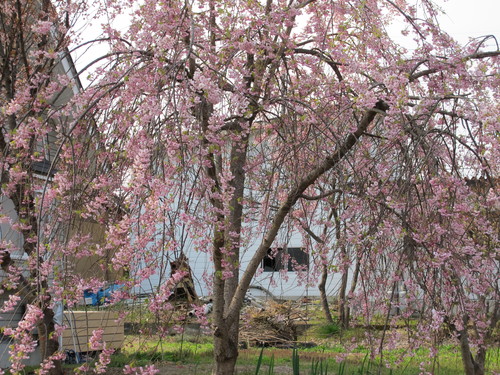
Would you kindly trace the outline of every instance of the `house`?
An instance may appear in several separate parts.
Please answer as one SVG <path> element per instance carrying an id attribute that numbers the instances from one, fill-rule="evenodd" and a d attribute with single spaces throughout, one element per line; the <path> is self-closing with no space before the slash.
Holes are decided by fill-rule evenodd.
<path id="1" fill-rule="evenodd" d="M 284 229 L 281 243 L 286 242 L 286 246 L 269 249 L 269 256 L 262 261 L 260 270 L 254 278 L 249 290 L 250 294 L 255 297 L 261 297 L 272 296 L 278 299 L 298 299 L 304 297 L 319 297 L 318 276 L 311 274 L 314 260 L 312 255 L 304 251 L 303 238 L 298 232 Z M 187 257 L 191 269 L 197 295 L 208 297 L 211 293 L 209 286 L 210 279 L 213 274 L 213 266 L 211 260 L 211 253 L 195 250 L 192 243 L 187 238 L 183 254 Z M 155 274 L 142 282 L 139 288 L 135 290 L 135 294 L 146 294 L 154 293 L 158 287 L 164 283 L 170 275 L 169 262 L 158 262 L 164 264 L 164 268 L 158 267 Z M 332 296 L 336 295 L 341 282 L 342 273 L 332 273 L 329 277 L 326 287 L 327 295 Z M 243 271 L 260 243 L 257 241 L 249 244 L 241 252 L 241 271 Z"/>

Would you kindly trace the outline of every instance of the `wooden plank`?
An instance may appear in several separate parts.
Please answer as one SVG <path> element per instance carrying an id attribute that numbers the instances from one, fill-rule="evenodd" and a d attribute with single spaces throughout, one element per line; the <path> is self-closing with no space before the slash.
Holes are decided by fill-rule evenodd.
<path id="1" fill-rule="evenodd" d="M 81 336 L 79 335 L 74 337 L 72 336 L 63 337 L 62 341 L 62 345 L 64 349 L 74 349 L 75 345 L 79 350 L 76 351 L 84 352 L 89 351 L 89 341 L 92 336 Z M 105 336 L 104 335 L 103 340 L 108 348 L 121 348 L 125 338 L 126 337 L 122 334 L 119 335 Z"/>
<path id="2" fill-rule="evenodd" d="M 110 343 L 114 342 L 117 343 L 122 343 L 125 337 L 124 334 L 117 334 L 115 335 L 111 335 L 103 336 L 103 342 Z M 74 336 L 76 342 L 81 344 L 79 345 L 83 345 L 88 346 L 89 341 L 92 336 L 90 335 L 76 335 L 78 336 Z M 73 335 L 63 336 L 63 343 L 73 343 Z"/>
<path id="3" fill-rule="evenodd" d="M 74 319 L 78 321 L 95 320 L 116 320 L 119 316 L 119 312 L 115 311 L 65 311 L 64 314 L 69 317 L 70 315 Z"/>
<path id="4" fill-rule="evenodd" d="M 107 335 L 103 336 L 102 339 L 105 342 L 115 342 L 115 341 L 119 342 L 124 340 L 126 336 L 122 333 L 117 333 L 119 334 Z M 92 335 L 83 335 L 79 334 L 81 335 L 76 335 L 75 338 L 77 338 L 80 343 L 88 343 Z M 63 337 L 63 341 L 67 340 L 73 342 L 73 336 L 71 335 L 67 335 Z"/>
<path id="5" fill-rule="evenodd" d="M 70 337 L 62 340 L 62 348 L 66 350 L 73 350 L 77 352 L 87 352 L 92 350 L 89 347 L 88 343 L 82 340 L 78 340 L 72 341 L 74 340 Z M 123 345 L 124 338 L 120 339 L 113 341 L 106 341 L 106 348 L 120 349 Z"/>
<path id="6" fill-rule="evenodd" d="M 116 327 L 120 325 L 116 323 L 112 320 L 108 321 L 95 320 L 85 321 L 76 321 L 65 319 L 63 324 L 69 327 L 75 327 L 78 329 L 84 329 L 82 328 L 94 330 L 92 329 L 111 327 Z"/>
<path id="7" fill-rule="evenodd" d="M 66 325 L 70 324 L 77 327 L 81 327 L 98 328 L 106 326 L 115 326 L 119 324 L 114 321 L 117 320 L 119 316 L 118 312 L 96 311 L 77 311 L 73 312 L 64 312 L 64 322 Z"/>
<path id="8" fill-rule="evenodd" d="M 124 334 L 124 331 L 123 327 L 119 327 L 115 326 L 116 327 L 103 327 L 103 335 L 113 335 Z M 85 335 L 92 335 L 95 328 L 90 329 L 82 328 L 76 328 L 72 329 L 71 327 L 66 328 L 66 332 L 72 332 L 72 334 Z M 64 332 L 62 336 L 65 336 Z"/>

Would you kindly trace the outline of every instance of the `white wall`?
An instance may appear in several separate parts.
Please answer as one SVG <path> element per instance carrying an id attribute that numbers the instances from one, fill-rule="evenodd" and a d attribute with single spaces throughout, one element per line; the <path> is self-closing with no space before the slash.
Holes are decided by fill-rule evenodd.
<path id="1" fill-rule="evenodd" d="M 312 272 L 309 272 L 309 283 L 305 284 L 299 282 L 299 278 L 296 272 L 258 272 L 258 275 L 254 277 L 252 284 L 266 289 L 270 292 L 277 298 L 290 299 L 294 299 L 302 297 L 314 297 L 319 296 L 319 291 L 317 287 L 318 281 L 313 277 Z M 211 293 L 204 278 L 204 274 L 210 276 L 213 274 L 213 267 L 209 252 L 195 251 L 192 246 L 188 244 L 184 250 L 189 262 L 192 272 L 196 290 L 199 296 L 207 296 Z M 241 261 L 241 273 L 242 273 L 259 245 L 260 245 L 260 239 L 256 238 L 254 243 L 250 244 L 246 250 L 242 250 Z M 341 281 L 341 275 L 339 272 L 329 275 L 326 287 L 328 295 L 332 296 L 336 295 Z M 158 273 L 141 283 L 141 287 L 136 290 L 136 293 L 150 293 L 158 286 L 159 280 Z M 303 247 L 301 236 L 297 233 L 293 233 L 288 235 L 287 247 Z M 168 266 L 166 273 L 167 279 L 170 274 L 170 269 Z M 312 263 L 312 256 L 309 256 L 310 264 Z M 259 292 L 255 290 L 250 293 L 255 294 Z"/>

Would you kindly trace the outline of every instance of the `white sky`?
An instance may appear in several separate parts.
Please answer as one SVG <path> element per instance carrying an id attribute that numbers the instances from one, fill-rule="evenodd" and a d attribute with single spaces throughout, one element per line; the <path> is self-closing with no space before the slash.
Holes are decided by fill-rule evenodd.
<path id="1" fill-rule="evenodd" d="M 470 37 L 477 37 L 490 34 L 495 35 L 500 43 L 500 0 L 434 0 L 434 2 L 443 9 L 448 14 L 440 19 L 441 27 L 461 43 L 467 43 Z"/>

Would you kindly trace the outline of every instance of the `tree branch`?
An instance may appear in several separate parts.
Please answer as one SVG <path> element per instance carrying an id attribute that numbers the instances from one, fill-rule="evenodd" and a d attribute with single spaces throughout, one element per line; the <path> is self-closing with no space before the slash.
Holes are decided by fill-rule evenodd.
<path id="1" fill-rule="evenodd" d="M 426 62 L 424 61 L 417 64 L 417 65 L 412 71 L 409 76 L 409 81 L 412 82 L 424 76 L 426 76 L 445 70 L 440 68 L 432 68 L 415 73 L 413 72 L 422 64 Z M 479 52 L 469 55 L 465 56 L 462 61 L 487 58 L 492 57 L 500 56 L 500 50 L 495 51 Z M 451 68 L 455 67 L 454 65 L 450 65 Z"/>
<path id="2" fill-rule="evenodd" d="M 327 192 L 316 196 L 310 196 L 305 194 L 301 194 L 300 197 L 301 198 L 312 201 L 313 200 L 318 200 L 332 195 L 336 193 L 343 193 L 343 190 L 338 189 L 334 189 L 332 190 Z M 365 134 L 367 133 L 362 133 Z"/>
<path id="3" fill-rule="evenodd" d="M 239 313 L 247 290 L 263 258 L 267 255 L 267 251 L 272 245 L 284 220 L 294 205 L 306 189 L 316 182 L 319 177 L 339 164 L 353 148 L 362 135 L 375 118 L 378 113 L 385 113 L 389 108 L 386 102 L 380 101 L 372 108 L 367 110 L 361 120 L 356 131 L 348 135 L 346 139 L 336 150 L 331 156 L 327 157 L 299 182 L 295 188 L 290 191 L 287 197 L 275 215 L 271 225 L 259 247 L 250 261 L 242 277 L 226 315 L 226 324 L 231 325 L 239 318 Z"/>
<path id="4" fill-rule="evenodd" d="M 339 66 L 343 64 L 333 61 L 333 59 L 325 53 L 322 51 L 316 49 L 294 48 L 294 53 L 311 55 L 317 57 L 322 61 L 328 64 L 334 71 L 339 81 L 343 81 L 343 77 L 338 67 Z"/>

